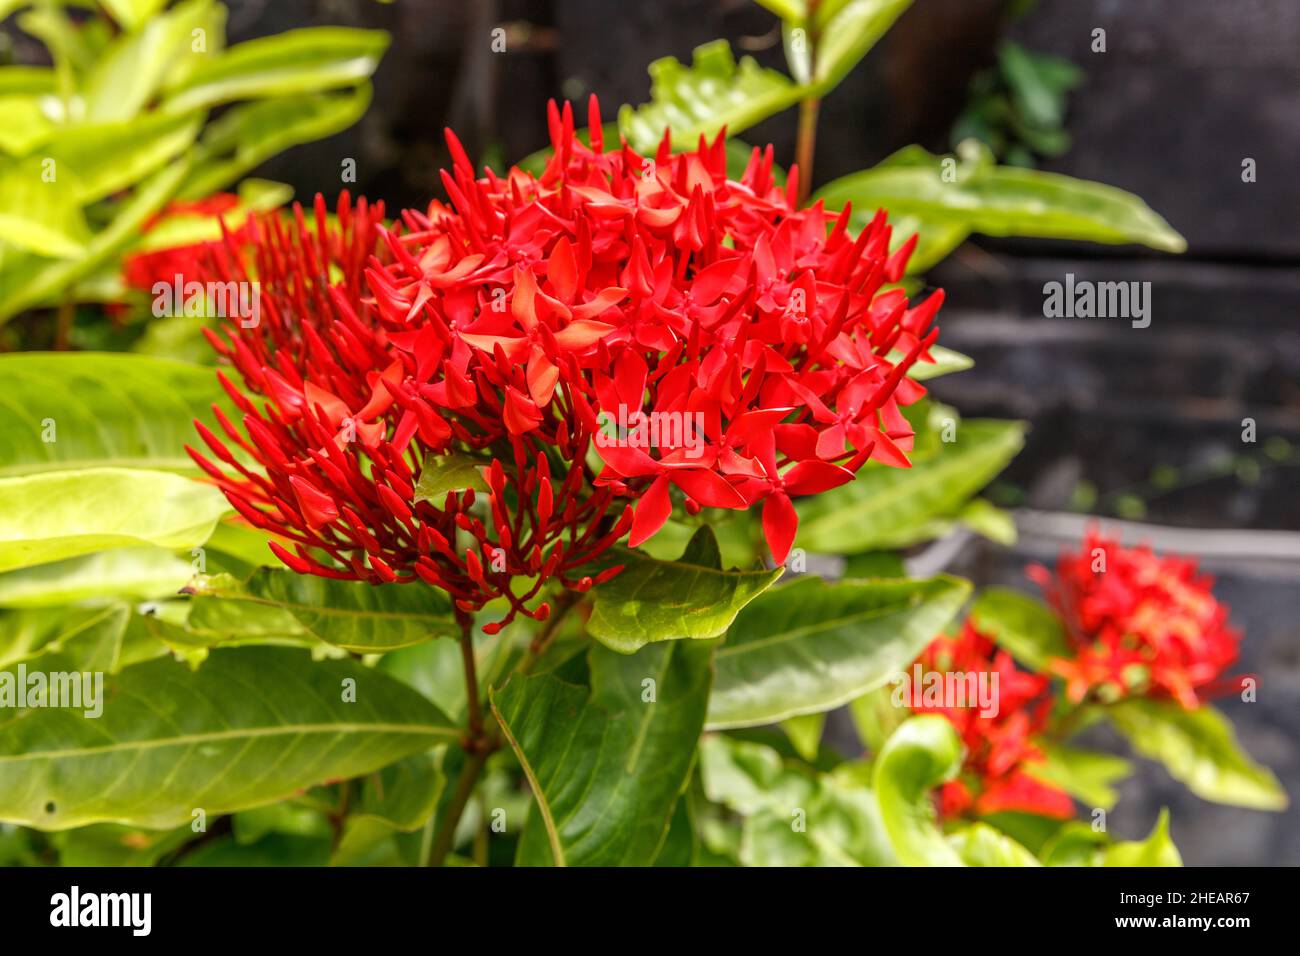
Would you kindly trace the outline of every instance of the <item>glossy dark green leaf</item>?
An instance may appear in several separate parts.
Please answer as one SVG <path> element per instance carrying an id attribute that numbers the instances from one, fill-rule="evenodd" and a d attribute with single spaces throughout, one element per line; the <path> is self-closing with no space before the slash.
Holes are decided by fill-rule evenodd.
<path id="1" fill-rule="evenodd" d="M 530 677 L 515 674 L 504 687 L 491 693 L 492 708 L 532 787 L 537 812 L 531 815 L 520 844 L 519 861 L 531 865 L 648 865 L 656 859 L 666 839 L 674 807 L 685 786 L 703 722 L 710 679 L 710 645 L 678 641 L 647 646 L 634 655 L 622 655 L 597 647 L 590 654 L 591 688 L 573 684 L 549 674 Z"/>
<path id="2" fill-rule="evenodd" d="M 1057 174 L 992 164 L 988 156 L 974 157 L 972 148 L 964 147 L 966 155 L 960 165 L 950 157 L 929 156 L 927 162 L 891 162 L 837 179 L 819 190 L 814 198 L 823 199 L 832 210 L 851 203 L 859 215 L 869 216 L 878 208 L 886 208 L 894 215 L 914 215 L 925 221 L 958 223 L 971 231 L 996 236 L 1021 236 L 1083 240 L 1102 243 L 1140 243 L 1163 251 L 1182 252 L 1187 242 L 1137 196 L 1117 188 Z M 945 159 L 954 174 L 946 178 Z"/>
<path id="3" fill-rule="evenodd" d="M 193 811 L 201 808 L 209 817 L 272 802 L 320 782 L 368 774 L 403 757 L 458 738 L 460 731 L 423 697 L 379 673 L 348 660 L 315 662 L 304 652 L 270 646 L 215 650 L 197 673 L 174 661 L 158 660 L 135 665 L 104 681 L 104 709 L 97 721 L 64 709 L 31 709 L 0 726 L 0 819 L 53 831 L 107 820 L 149 827 L 167 827 L 191 822 Z"/>
<path id="4" fill-rule="evenodd" d="M 480 471 L 487 462 L 463 453 L 452 453 L 443 455 L 430 455 L 424 459 L 415 491 L 415 502 L 429 501 L 441 508 L 448 493 L 453 491 L 458 493 L 470 489 L 486 494 L 490 490 Z"/>
<path id="5" fill-rule="evenodd" d="M 268 608 L 291 616 L 304 634 L 329 644 L 356 652 L 376 653 L 414 645 L 440 636 L 456 637 L 460 632 L 446 592 L 421 583 L 377 585 L 360 582 L 339 581 L 311 575 L 301 575 L 284 569 L 260 568 L 246 581 L 237 583 L 224 576 L 198 578 L 189 585 L 196 602 L 190 623 L 207 630 L 217 630 L 207 615 L 222 613 L 210 603 L 226 601 Z"/>
<path id="6" fill-rule="evenodd" d="M 832 584 L 810 576 L 764 593 L 739 613 L 715 659 L 716 673 L 707 722 L 712 729 L 774 723 L 788 717 L 831 710 L 879 686 L 906 668 L 961 609 L 971 590 L 968 582 L 946 576 L 923 580 L 844 581 Z"/>
<path id="7" fill-rule="evenodd" d="M 724 634 L 742 608 L 777 581 L 783 569 L 723 570 L 716 537 L 706 525 L 699 529 L 677 561 L 658 560 L 636 551 L 616 547 L 610 554 L 609 563 L 624 564 L 624 572 L 592 590 L 593 608 L 587 627 L 590 635 L 620 653 L 630 654 L 649 643 L 682 639 L 710 639 Z"/>
<path id="8" fill-rule="evenodd" d="M 667 129 L 680 148 L 693 148 L 701 134 L 711 139 L 725 126 L 732 136 L 796 103 L 800 97 L 800 87 L 779 72 L 761 66 L 753 59 L 745 56 L 737 64 L 727 40 L 718 40 L 696 47 L 690 67 L 671 56 L 650 63 L 651 102 L 636 108 L 625 104 L 619 112 L 619 129 L 633 147 L 643 152 L 654 150 Z"/>

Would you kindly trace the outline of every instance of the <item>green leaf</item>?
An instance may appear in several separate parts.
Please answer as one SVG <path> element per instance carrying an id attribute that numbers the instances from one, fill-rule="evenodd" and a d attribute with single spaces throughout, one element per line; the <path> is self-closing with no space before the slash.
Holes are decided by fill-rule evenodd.
<path id="1" fill-rule="evenodd" d="M 46 169 L 43 157 L 30 157 L 15 161 L 0 156 L 0 240 L 15 248 L 50 257 L 70 257 L 84 254 L 89 232 L 74 190 L 65 183 L 49 182 L 44 175 Z"/>
<path id="2" fill-rule="evenodd" d="M 198 469 L 184 452 L 185 443 L 198 443 L 193 423 L 196 418 L 216 429 L 210 406 L 214 403 L 230 408 L 212 369 L 168 359 L 119 353 L 23 353 L 0 354 L 0 378 L 5 384 L 2 402 L 7 424 L 0 432 L 0 478 L 113 466 L 198 474 Z"/>
<path id="3" fill-rule="evenodd" d="M 527 864 L 588 865 L 648 865 L 655 860 L 667 836 L 675 804 L 684 789 L 703 722 L 710 678 L 711 645 L 676 642 L 648 646 L 632 657 L 595 647 L 590 651 L 591 689 L 568 683 L 552 675 L 513 676 L 504 687 L 491 693 L 492 708 L 532 787 L 536 809 L 520 843 L 519 860 Z"/>
<path id="4" fill-rule="evenodd" d="M 39 661 L 43 671 L 96 671 L 115 672 L 125 666 L 158 656 L 164 650 L 136 625 L 126 604 L 115 603 L 100 607 L 74 607 L 34 608 L 0 611 L 0 667 L 11 668 L 18 663 Z"/>
<path id="5" fill-rule="evenodd" d="M 834 210 L 852 202 L 857 216 L 868 216 L 878 208 L 886 208 L 894 215 L 914 215 L 926 221 L 951 222 L 987 235 L 1072 239 L 1106 243 L 1140 243 L 1163 251 L 1183 252 L 1186 241 L 1137 196 L 1110 186 L 1042 171 L 996 166 L 968 142 L 959 147 L 964 160 L 954 167 L 953 181 L 945 181 L 944 157 L 926 155 L 926 162 L 914 161 L 920 151 L 910 147 L 907 162 L 891 162 L 832 181 L 815 194 Z"/>
<path id="6" fill-rule="evenodd" d="M 14 156 L 24 156 L 45 140 L 56 127 L 46 107 L 50 102 L 47 94 L 24 93 L 20 94 L 7 93 L 3 91 L 3 70 L 0 68 L 0 150 Z M 6 208 L 19 209 L 26 205 L 13 201 L 7 196 Z M 6 190 L 16 187 L 17 183 L 7 183 Z"/>
<path id="7" fill-rule="evenodd" d="M 919 361 L 908 370 L 908 376 L 917 381 L 925 381 L 971 368 L 975 364 L 971 358 L 954 350 L 935 345 L 929 350 L 934 363 Z M 896 362 L 904 356 L 896 350 L 889 355 L 890 361 Z"/>
<path id="8" fill-rule="evenodd" d="M 455 637 L 461 633 L 446 592 L 420 583 L 377 585 L 360 582 L 341 581 L 274 568 L 260 568 L 244 583 L 235 587 L 226 576 L 196 579 L 189 588 L 197 604 L 209 609 L 211 601 L 233 601 L 267 607 L 287 613 L 298 623 L 303 633 L 335 646 L 361 653 L 376 653 L 414 645 L 439 636 Z M 191 622 L 200 627 L 205 626 L 194 619 L 196 611 L 191 612 Z"/>
<path id="9" fill-rule="evenodd" d="M 859 737 L 866 750 L 874 753 L 880 750 L 889 737 L 910 714 L 909 710 L 894 706 L 892 688 L 887 685 L 864 694 L 850 703 L 849 713 Z"/>
<path id="10" fill-rule="evenodd" d="M 101 867 L 154 866 L 163 858 L 199 836 L 186 826 L 170 830 L 153 831 L 111 824 L 102 824 L 66 831 L 50 836 L 50 842 L 58 851 L 59 865 L 65 867 Z"/>
<path id="11" fill-rule="evenodd" d="M 1061 825 L 1058 831 L 1046 840 L 1039 854 L 1041 861 L 1048 867 L 1073 866 L 1099 866 L 1109 841 L 1104 831 L 1094 830 L 1090 825 L 1077 820 L 1070 820 Z"/>
<path id="12" fill-rule="evenodd" d="M 805 0 L 756 0 L 759 4 L 787 22 L 801 22 L 807 15 L 807 10 Z"/>
<path id="13" fill-rule="evenodd" d="M 788 774 L 779 753 L 770 747 L 751 741 L 737 739 L 724 734 L 708 733 L 702 737 L 699 747 L 699 771 L 703 790 L 709 800 L 743 816 L 751 815 L 772 802 L 792 806 L 811 793 L 808 775 L 801 773 Z"/>
<path id="14" fill-rule="evenodd" d="M 1263 810 L 1281 811 L 1289 805 L 1287 795 L 1272 772 L 1252 759 L 1241 747 L 1230 722 L 1215 709 L 1205 705 L 1189 712 L 1174 702 L 1137 699 L 1130 699 L 1104 708 L 1106 714 L 1139 754 L 1162 763 L 1172 776 L 1201 798 L 1214 802 Z"/>
<path id="15" fill-rule="evenodd" d="M 777 581 L 784 570 L 723 570 L 717 541 L 711 529 L 703 525 L 694 535 L 681 557 L 675 561 L 661 561 L 629 549 L 615 548 L 610 553 L 609 563 L 624 564 L 624 572 L 592 590 L 593 608 L 587 627 L 590 635 L 620 653 L 631 654 L 648 643 L 682 639 L 710 639 L 724 634 L 742 608 Z"/>
<path id="16" fill-rule="evenodd" d="M 1026 771 L 1029 775 L 1066 791 L 1090 807 L 1098 807 L 1108 810 L 1114 806 L 1120 796 L 1112 784 L 1125 778 L 1132 772 L 1131 764 L 1123 758 L 1040 741 L 1037 745 L 1044 755 L 1045 761 L 1026 764 Z"/>
<path id="17" fill-rule="evenodd" d="M 819 751 L 827 714 L 822 712 L 792 716 L 781 722 L 781 726 L 797 752 L 806 760 L 814 762 Z"/>
<path id="18" fill-rule="evenodd" d="M 698 843 L 687 797 L 682 797 L 677 802 L 665 841 L 654 861 L 653 865 L 657 867 L 686 867 L 691 865 L 695 857 Z"/>
<path id="19" fill-rule="evenodd" d="M 1101 865 L 1108 867 L 1182 867 L 1181 856 L 1169 834 L 1169 814 L 1167 809 L 1162 809 L 1157 822 L 1145 841 L 1116 843 L 1102 852 Z"/>
<path id="20" fill-rule="evenodd" d="M 114 218 L 87 243 L 84 254 L 72 260 L 52 261 L 29 257 L 14 266 L 5 263 L 0 270 L 0 326 L 22 310 L 48 302 L 62 299 L 67 289 L 72 288 L 85 277 L 93 274 L 131 244 L 139 235 L 144 223 L 172 197 L 189 170 L 189 157 L 183 157 L 158 172 L 132 192 L 131 197 L 120 205 Z"/>
<path id="21" fill-rule="evenodd" d="M 103 5 L 114 19 L 127 31 L 134 31 L 144 25 L 150 18 L 154 16 L 167 4 L 168 0 L 103 0 Z"/>
<path id="22" fill-rule="evenodd" d="M 200 147 L 201 159 L 180 191 L 181 199 L 199 199 L 226 188 L 266 160 L 291 147 L 325 138 L 351 126 L 363 115 L 371 101 L 373 91 L 370 83 L 366 82 L 353 89 L 342 92 L 283 97 L 234 106 L 209 125 L 202 138 Z"/>
<path id="23" fill-rule="evenodd" d="M 1032 53 L 1013 41 L 1003 41 L 998 50 L 999 65 L 1010 86 L 1017 113 L 1030 125 L 1043 129 L 1058 129 L 1064 121 L 1066 93 L 1081 81 L 1083 73 L 1067 60 Z"/>
<path id="24" fill-rule="evenodd" d="M 487 494 L 489 488 L 480 470 L 487 462 L 467 454 L 455 452 L 447 454 L 425 456 L 415 490 L 415 502 L 428 501 L 441 508 L 448 492 L 461 492 L 470 489 Z"/>
<path id="25" fill-rule="evenodd" d="M 273 210 L 288 203 L 293 198 L 293 188 L 286 184 L 250 178 L 239 183 L 239 201 L 218 218 L 206 213 L 186 213 L 170 214 L 155 225 L 131 247 L 130 253 L 153 251 L 222 240 L 222 222 L 232 231 L 245 223 L 251 214 Z M 171 315 L 166 320 L 215 326 L 215 318 L 204 316 Z M 212 355 L 213 351 L 201 334 L 196 334 L 206 355 Z M 160 322 L 150 322 L 150 331 L 157 326 Z"/>
<path id="26" fill-rule="evenodd" d="M 927 219 L 912 215 L 891 215 L 892 236 L 891 251 L 915 233 L 918 237 L 916 245 L 907 263 L 906 276 L 915 276 L 927 271 L 939 263 L 963 243 L 970 234 L 970 229 L 961 221 Z M 859 225 L 865 224 L 856 210 L 851 217 L 852 222 Z M 915 365 L 909 375 L 916 371 Z"/>
<path id="27" fill-rule="evenodd" d="M 965 865 L 973 867 L 1036 867 L 1041 865 L 1038 859 L 1026 848 L 1010 837 L 985 823 L 977 822 L 948 835 L 948 841 Z"/>
<path id="28" fill-rule="evenodd" d="M 186 590 L 219 590 L 232 596 L 214 597 L 200 592 L 193 595 L 189 602 L 177 608 L 168 605 L 163 613 L 146 618 L 146 626 L 155 637 L 187 659 L 202 661 L 207 649 L 221 645 L 262 644 L 284 644 L 318 649 L 322 646 L 312 639 L 295 617 L 286 610 L 270 603 L 256 603 L 235 598 L 242 590 L 240 582 L 230 574 L 217 574 L 191 580 Z"/>
<path id="29" fill-rule="evenodd" d="M 917 455 L 910 470 L 870 464 L 862 469 L 855 480 L 832 491 L 798 502 L 800 520 L 797 543 L 809 551 L 848 554 L 872 549 L 902 547 L 930 538 L 933 521 L 955 515 L 969 498 L 996 476 L 1024 445 L 1024 424 L 1015 421 L 965 420 L 955 430 L 955 441 L 939 443 L 938 453 Z"/>
<path id="30" fill-rule="evenodd" d="M 878 804 L 869 786 L 861 779 L 865 765 L 849 764 L 831 774 L 816 773 L 809 768 L 783 765 L 780 755 L 770 747 L 718 734 L 708 734 L 701 740 L 699 767 L 704 791 L 708 799 L 745 818 L 737 857 L 750 866 L 884 866 L 898 863 L 885 833 Z"/>
<path id="31" fill-rule="evenodd" d="M 0 95 L 21 94 L 35 94 L 52 93 L 56 91 L 55 71 L 47 67 L 16 65 L 8 65 L 0 68 Z M 0 11 L 4 10 L 3 0 L 0 0 Z"/>
<path id="32" fill-rule="evenodd" d="M 955 517 L 958 523 L 993 542 L 1008 547 L 1014 546 L 1019 537 L 1013 516 L 1008 512 L 995 506 L 985 499 L 977 498 L 967 503 Z"/>
<path id="33" fill-rule="evenodd" d="M 230 510 L 223 495 L 215 488 L 170 473 L 116 468 L 92 468 L 0 479 L 0 572 L 32 566 L 112 548 L 152 545 L 173 549 L 188 549 L 204 543 L 220 516 Z"/>
<path id="34" fill-rule="evenodd" d="M 363 865 L 376 843 L 396 833 L 418 830 L 431 820 L 446 786 L 446 779 L 441 767 L 431 754 L 421 753 L 403 759 L 360 781 L 360 794 L 355 808 L 347 817 L 342 837 L 331 858 L 331 865 Z"/>
<path id="35" fill-rule="evenodd" d="M 237 44 L 195 70 L 179 84 L 168 90 L 167 111 L 181 111 L 207 107 L 235 100 L 322 92 L 331 88 L 355 86 L 372 75 L 389 43 L 389 35 L 382 31 L 332 27 L 314 27 L 294 30 Z"/>
<path id="36" fill-rule="evenodd" d="M 689 68 L 670 55 L 650 63 L 651 102 L 635 108 L 626 104 L 619 110 L 619 129 L 635 149 L 644 152 L 654 149 L 668 129 L 679 148 L 693 148 L 701 134 L 712 138 L 725 126 L 732 136 L 796 103 L 801 95 L 801 88 L 779 72 L 759 66 L 752 57 L 743 57 L 737 65 L 727 40 L 716 40 L 696 48 Z"/>
<path id="37" fill-rule="evenodd" d="M 193 572 L 191 562 L 163 548 L 144 547 L 111 550 L 8 572 L 0 575 L 0 607 L 46 607 L 112 598 L 143 600 L 175 594 L 189 579 Z"/>
<path id="38" fill-rule="evenodd" d="M 742 862 L 750 866 L 889 866 L 898 864 L 883 826 L 878 805 L 870 789 L 837 787 L 829 776 L 818 777 L 810 796 L 797 806 L 781 807 L 773 803 L 766 805 L 745 821 L 739 854 Z"/>
<path id="39" fill-rule="evenodd" d="M 960 855 L 946 840 L 936 824 L 930 789 L 952 778 L 961 770 L 962 746 L 956 731 L 946 719 L 937 715 L 918 715 L 904 722 L 889 739 L 877 758 L 874 774 L 874 786 L 879 802 L 885 829 L 901 862 L 908 866 L 962 866 L 963 862 Z"/>
<path id="40" fill-rule="evenodd" d="M 125 121 L 134 118 L 154 97 L 168 74 L 179 61 L 192 60 L 197 63 L 208 54 L 193 52 L 193 31 L 201 29 L 217 44 L 224 31 L 225 9 L 209 0 L 188 0 L 164 15 L 153 17 L 137 31 L 122 34 L 112 41 L 99 57 L 85 81 L 84 95 L 86 120 L 90 122 Z"/>
<path id="41" fill-rule="evenodd" d="M 1036 671 L 1044 671 L 1051 659 L 1069 657 L 1070 649 L 1064 627 L 1054 611 L 1040 601 L 1006 588 L 991 587 L 981 592 L 971 607 L 970 622 L 979 630 L 987 634 L 1022 663 Z"/>
<path id="42" fill-rule="evenodd" d="M 843 581 L 832 585 L 811 576 L 766 592 L 739 613 L 715 659 L 716 673 L 707 722 L 711 729 L 769 724 L 792 716 L 831 710 L 881 685 L 906 668 L 960 610 L 970 593 L 969 583 L 949 576 L 922 580 Z"/>
<path id="43" fill-rule="evenodd" d="M 158 660 L 132 666 L 105 680 L 102 718 L 88 721 L 81 714 L 58 709 L 30 709 L 0 726 L 0 819 L 50 831 L 110 821 L 149 827 L 169 827 L 191 822 L 193 810 L 201 809 L 210 817 L 268 803 L 322 782 L 370 773 L 403 757 L 455 739 L 461 732 L 425 699 L 395 681 L 348 659 L 314 663 L 305 652 L 269 647 L 215 650 L 197 673 L 174 661 Z M 345 691 L 355 686 L 355 702 L 344 701 Z"/>
<path id="44" fill-rule="evenodd" d="M 816 95 L 823 96 L 836 86 L 866 54 L 911 4 L 912 0 L 849 0 L 819 25 L 812 87 Z"/>
<path id="45" fill-rule="evenodd" d="M 85 205 L 132 186 L 192 146 L 202 126 L 203 114 L 196 111 L 169 114 L 150 113 L 128 121 L 73 125 L 56 132 L 40 149 L 43 154 L 55 160 L 55 168 L 59 183 L 70 172 L 69 182 L 75 199 Z"/>

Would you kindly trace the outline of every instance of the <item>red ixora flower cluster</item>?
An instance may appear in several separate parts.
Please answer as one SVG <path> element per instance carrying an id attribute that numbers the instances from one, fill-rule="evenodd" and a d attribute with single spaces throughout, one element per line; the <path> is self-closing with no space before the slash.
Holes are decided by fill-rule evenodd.
<path id="1" fill-rule="evenodd" d="M 1073 652 L 1071 658 L 1052 661 L 1053 670 L 1067 680 L 1067 695 L 1077 703 L 1093 692 L 1104 701 L 1133 696 L 1171 698 L 1189 710 L 1201 706 L 1201 696 L 1219 689 L 1216 683 L 1238 655 L 1240 634 L 1227 625 L 1229 610 L 1212 596 L 1213 578 L 1199 573 L 1195 560 L 1176 556 L 1158 557 L 1147 547 L 1126 548 L 1090 529 L 1079 553 L 1061 555 L 1054 574 L 1042 566 L 1032 566 L 1027 573 L 1039 584 L 1065 624 Z"/>
<path id="2" fill-rule="evenodd" d="M 318 196 L 314 222 L 265 218 L 250 243 L 232 240 L 194 264 L 205 280 L 260 282 L 261 323 L 254 329 L 231 324 L 210 339 L 261 403 L 225 382 L 243 422 L 218 419 L 228 441 L 201 430 L 220 466 L 192 453 L 248 522 L 291 540 L 275 553 L 297 572 L 378 582 L 422 580 L 447 590 L 466 614 L 500 597 L 516 612 L 544 619 L 549 607 L 532 603 L 548 579 L 581 591 L 593 585 L 589 564 L 625 534 L 634 547 L 663 527 L 677 497 L 685 509 L 763 507 L 763 524 L 774 559 L 784 561 L 797 528 L 791 497 L 825 491 L 850 480 L 868 458 L 905 468 L 913 434 L 899 409 L 925 394 L 905 373 L 935 342 L 939 292 L 912 308 L 902 289 L 882 287 L 901 278 L 915 238 L 890 254 L 890 230 L 882 211 L 855 237 L 849 234 L 850 210 L 794 209 L 798 170 L 784 190 L 773 179 L 772 149 L 756 150 L 739 182 L 727 179 L 724 139 L 674 156 L 666 136 L 653 160 L 622 146 L 606 150 L 593 98 L 589 147 L 576 138 L 570 106 L 549 110 L 553 155 L 539 178 L 517 169 L 477 176 L 453 133 L 446 134 L 455 164 L 441 175 L 451 204 L 435 201 L 385 227 L 380 209 L 342 197 L 333 222 Z M 465 461 L 480 466 L 486 486 L 420 495 L 421 480 Z M 656 445 L 607 426 L 649 421 Z"/>
<path id="3" fill-rule="evenodd" d="M 969 694 L 961 701 L 944 698 L 933 702 L 919 689 L 913 687 L 911 709 L 918 713 L 939 713 L 955 727 L 966 749 L 961 776 L 942 785 L 939 795 L 939 810 L 944 817 L 955 817 L 971 811 L 983 815 L 1012 810 L 1065 820 L 1073 815 L 1073 802 L 1066 792 L 1031 776 L 1032 764 L 1043 761 L 1043 753 L 1030 741 L 1047 726 L 1053 701 L 1050 692 L 1050 677 L 1019 671 L 1009 653 L 995 648 L 994 641 L 966 621 L 957 637 L 938 636 L 918 659 L 921 671 L 941 683 L 949 675 L 958 680 L 983 679 L 993 694 L 993 705 L 987 712 Z"/>

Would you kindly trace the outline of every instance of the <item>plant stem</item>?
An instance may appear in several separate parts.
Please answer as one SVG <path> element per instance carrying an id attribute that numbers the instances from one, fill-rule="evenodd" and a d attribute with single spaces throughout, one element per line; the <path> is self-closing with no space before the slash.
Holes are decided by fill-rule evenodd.
<path id="1" fill-rule="evenodd" d="M 457 617 L 461 629 L 460 640 L 467 698 L 467 733 L 461 744 L 468 757 L 459 777 L 456 790 L 447 807 L 432 844 L 427 862 L 427 866 L 441 866 L 454 841 L 457 826 L 474 789 L 488 756 L 494 748 L 485 731 L 479 694 L 472 634 L 473 620 L 470 615 L 458 612 Z"/>
<path id="2" fill-rule="evenodd" d="M 54 346 L 55 351 L 64 351 L 68 349 L 75 317 L 75 302 L 69 295 L 60 303 L 57 313 Z"/>
<path id="3" fill-rule="evenodd" d="M 475 836 L 473 851 L 475 863 L 481 867 L 487 867 L 489 858 L 489 819 L 486 798 L 481 790 L 478 795 L 479 826 Z"/>
<path id="4" fill-rule="evenodd" d="M 799 206 L 803 205 L 811 191 L 811 187 L 820 97 L 810 97 L 801 101 L 799 107 L 796 149 L 796 161 L 799 173 L 798 194 L 797 201 Z"/>
<path id="5" fill-rule="evenodd" d="M 473 620 L 468 615 L 458 614 L 458 620 L 461 626 L 460 641 L 467 697 L 468 730 L 471 740 L 478 741 L 483 737 L 483 724 L 476 671 L 476 665 L 472 634 Z"/>
<path id="6" fill-rule="evenodd" d="M 446 809 L 445 815 L 434 838 L 427 863 L 431 867 L 441 867 L 447 854 L 451 850 L 458 824 L 489 755 L 489 749 L 485 747 L 470 754 L 458 780 L 456 791 Z"/>

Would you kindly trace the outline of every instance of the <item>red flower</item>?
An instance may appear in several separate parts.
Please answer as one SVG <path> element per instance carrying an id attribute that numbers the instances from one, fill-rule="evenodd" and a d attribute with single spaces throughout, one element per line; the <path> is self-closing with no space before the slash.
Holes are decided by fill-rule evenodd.
<path id="1" fill-rule="evenodd" d="M 591 148 L 575 139 L 571 109 L 550 107 L 553 156 L 539 179 L 520 171 L 477 176 L 455 137 L 447 133 L 455 164 L 442 178 L 451 203 L 404 211 L 392 229 L 382 224 L 382 210 L 341 200 L 336 228 L 318 198 L 315 225 L 265 218 L 247 243 L 232 235 L 219 254 L 202 255 L 198 271 L 213 279 L 260 282 L 261 321 L 257 328 L 230 327 L 212 342 L 240 373 L 247 389 L 267 400 L 259 407 L 229 387 L 244 416 L 242 427 L 223 421 L 228 438 L 263 467 L 260 475 L 204 434 L 222 469 L 198 456 L 244 516 L 297 542 L 296 554 L 276 550 L 297 571 L 382 581 L 422 579 L 447 588 L 467 611 L 502 597 L 513 614 L 527 609 L 548 578 L 582 590 L 593 583 L 583 568 L 625 533 L 635 547 L 663 527 L 677 497 L 685 509 L 763 507 L 765 533 L 777 562 L 785 559 L 797 527 L 791 496 L 818 493 L 847 481 L 868 458 L 903 467 L 913 434 L 898 409 L 925 394 L 905 373 L 934 343 L 938 293 L 911 309 L 902 291 L 880 289 L 901 277 L 910 245 L 892 255 L 883 212 L 854 239 L 847 232 L 850 211 L 798 210 L 772 179 L 772 151 L 755 151 L 740 181 L 727 180 L 723 138 L 674 156 L 666 139 L 652 161 L 623 146 L 605 152 L 593 99 Z M 450 454 L 477 456 L 487 479 L 486 501 L 469 489 L 432 501 L 414 499 L 420 476 Z M 533 583 L 519 595 L 509 585 L 522 576 Z"/>
<path id="2" fill-rule="evenodd" d="M 1068 680 L 1067 693 L 1076 703 L 1094 691 L 1105 701 L 1138 695 L 1177 700 L 1186 709 L 1195 709 L 1238 655 L 1239 633 L 1228 626 L 1229 609 L 1213 598 L 1213 578 L 1199 574 L 1194 560 L 1178 556 L 1158 557 L 1148 547 L 1126 548 L 1092 530 L 1086 536 L 1081 553 L 1061 555 L 1054 575 L 1041 565 L 1028 569 L 1063 619 L 1073 648 L 1072 658 L 1053 661 L 1053 669 Z"/>
<path id="3" fill-rule="evenodd" d="M 995 648 L 994 642 L 967 622 L 956 637 L 937 637 L 919 658 L 915 672 L 922 674 L 922 681 L 913 683 L 909 705 L 917 713 L 940 713 L 954 725 L 966 749 L 961 776 L 944 784 L 939 794 L 940 813 L 947 818 L 971 811 L 981 815 L 1013 810 L 1066 820 L 1074 814 L 1070 795 L 1033 777 L 1025 770 L 1044 756 L 1030 740 L 1044 729 L 1053 703 L 1048 692 L 1050 678 L 1018 670 L 1009 654 Z M 970 690 L 981 686 L 987 689 L 984 701 Z M 957 689 L 961 698 L 950 699 L 946 687 Z"/>

